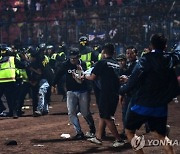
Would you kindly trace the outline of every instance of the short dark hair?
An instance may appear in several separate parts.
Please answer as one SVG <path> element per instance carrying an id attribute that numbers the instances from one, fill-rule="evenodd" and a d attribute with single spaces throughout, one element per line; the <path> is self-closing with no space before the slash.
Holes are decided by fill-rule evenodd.
<path id="1" fill-rule="evenodd" d="M 160 33 L 158 34 L 153 34 L 150 39 L 151 45 L 152 45 L 154 49 L 164 50 L 166 46 L 167 42 L 167 38 L 162 34 Z"/>
<path id="2" fill-rule="evenodd" d="M 135 53 L 137 54 L 138 51 L 136 47 L 132 46 L 128 46 L 126 50 L 129 49 L 130 49 Z"/>
<path id="3" fill-rule="evenodd" d="M 115 51 L 114 45 L 110 43 L 106 43 L 103 47 L 102 49 L 104 50 L 104 53 L 109 54 L 107 55 L 113 56 L 113 55 Z"/>

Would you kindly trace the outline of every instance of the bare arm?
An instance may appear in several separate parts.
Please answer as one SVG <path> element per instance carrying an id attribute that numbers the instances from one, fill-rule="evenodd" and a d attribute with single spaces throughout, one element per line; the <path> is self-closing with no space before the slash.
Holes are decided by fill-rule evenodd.
<path id="1" fill-rule="evenodd" d="M 95 80 L 96 79 L 96 75 L 94 74 L 90 74 L 92 75 L 85 75 L 84 78 L 88 80 Z"/>

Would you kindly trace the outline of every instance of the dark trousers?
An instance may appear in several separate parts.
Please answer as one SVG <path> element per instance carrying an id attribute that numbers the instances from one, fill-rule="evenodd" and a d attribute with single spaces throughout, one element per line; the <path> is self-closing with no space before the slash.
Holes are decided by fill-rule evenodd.
<path id="1" fill-rule="evenodd" d="M 24 105 L 24 101 L 26 96 L 30 91 L 30 86 L 29 82 L 22 82 L 22 84 L 20 86 L 19 93 L 17 101 L 18 102 L 17 105 L 18 107 L 17 108 L 19 113 L 20 113 L 22 108 Z"/>
<path id="2" fill-rule="evenodd" d="M 0 83 L 0 99 L 3 95 L 3 94 L 5 95 L 7 102 L 9 110 L 9 115 L 13 115 L 13 112 L 15 112 L 17 108 L 16 99 L 15 101 L 16 96 L 15 98 L 16 90 L 16 83 L 14 82 L 3 82 L 5 83 Z M 0 107 L 2 107 L 2 110 L 4 105 L 3 106 L 2 101 L 0 101 Z"/>
<path id="3" fill-rule="evenodd" d="M 64 99 L 65 97 L 66 99 L 66 95 L 65 84 L 65 76 L 61 77 L 61 78 L 58 82 L 57 86 L 58 94 L 62 95 Z"/>
<path id="4" fill-rule="evenodd" d="M 33 86 L 31 84 L 31 91 L 32 97 L 32 101 L 33 105 L 32 103 L 33 107 L 33 112 L 37 110 L 38 102 L 39 86 L 39 84 L 37 84 Z"/>

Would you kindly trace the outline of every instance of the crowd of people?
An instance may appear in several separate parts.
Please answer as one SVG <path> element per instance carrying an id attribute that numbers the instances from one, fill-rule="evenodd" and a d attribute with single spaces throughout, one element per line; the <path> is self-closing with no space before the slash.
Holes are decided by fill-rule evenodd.
<path id="1" fill-rule="evenodd" d="M 88 38 L 85 36 L 80 37 L 78 47 L 71 46 L 67 48 L 62 44 L 56 47 L 49 44 L 41 44 L 37 46 L 30 46 L 27 48 L 19 48 L 12 45 L 11 47 L 5 46 L 0 46 L 0 97 L 5 96 L 7 101 L 8 112 L 2 100 L 0 98 L 0 117 L 12 117 L 16 119 L 24 114 L 22 110 L 27 93 L 30 93 L 33 108 L 32 113 L 32 117 L 39 117 L 49 114 L 49 106 L 51 103 L 51 94 L 56 91 L 62 95 L 67 104 L 68 116 L 70 121 L 74 127 L 76 134 L 72 139 L 79 140 L 87 138 L 90 142 L 101 145 L 103 139 L 106 134 L 106 127 L 108 127 L 115 139 L 112 146 L 115 147 L 122 147 L 128 140 L 136 153 L 143 153 L 142 148 L 134 144 L 140 138 L 135 133 L 144 123 L 147 132 L 152 131 L 156 133 L 158 138 L 163 141 L 169 143 L 167 128 L 168 108 L 168 103 L 179 94 L 179 87 L 174 68 L 180 64 L 180 54 L 178 49 L 172 52 L 166 52 L 167 44 L 167 40 L 163 34 L 153 34 L 150 40 L 150 46 L 144 50 L 138 58 L 138 50 L 133 46 L 126 47 L 125 54 L 117 55 L 113 43 L 107 43 L 102 46 L 90 46 Z M 99 120 L 98 127 L 96 127 L 90 109 L 90 98 L 92 89 L 94 92 L 99 113 Z M 116 127 L 114 119 L 118 103 L 121 103 L 122 111 L 123 130 L 120 134 Z M 78 118 L 78 113 L 81 113 L 89 126 L 89 130 L 85 135 L 81 128 L 80 122 Z M 168 153 L 173 153 L 172 145 L 166 144 L 163 149 Z"/>
<path id="2" fill-rule="evenodd" d="M 28 93 L 32 99 L 32 117 L 39 117 L 49 114 L 49 105 L 51 105 L 51 96 L 54 91 L 63 96 L 62 101 L 67 102 L 68 116 L 70 121 L 74 127 L 76 134 L 72 139 L 79 140 L 87 137 L 90 142 L 101 145 L 106 134 L 106 126 L 110 130 L 115 139 L 112 147 L 117 147 L 124 146 L 125 142 L 129 141 L 134 149 L 137 153 L 143 153 L 142 148 L 136 147 L 131 141 L 138 140 L 139 136 L 134 133 L 145 123 L 146 132 L 152 131 L 155 132 L 159 139 L 169 143 L 168 132 L 167 134 L 168 103 L 179 94 L 179 89 L 176 75 L 174 69 L 180 62 L 180 51 L 166 52 L 166 48 L 168 43 L 163 34 L 154 34 L 158 32 L 164 32 L 170 41 L 170 49 L 172 44 L 179 41 L 179 28 L 178 8 L 179 2 L 171 0 L 166 1 L 158 0 L 148 0 L 144 1 L 140 0 L 133 1 L 113 0 L 83 0 L 79 1 L 71 0 L 66 1 L 62 0 L 40 0 L 10 1 L 0 1 L 0 30 L 1 42 L 6 44 L 0 44 L 0 116 L 17 118 L 23 116 L 23 109 L 25 97 Z M 99 113 L 99 120 L 98 127 L 96 127 L 90 109 L 90 95 L 93 90 L 94 92 Z M 115 126 L 114 115 L 119 102 L 122 108 L 122 115 L 123 129 L 120 134 Z M 83 133 L 78 117 L 77 113 L 81 113 L 89 127 L 89 131 Z M 163 148 L 168 153 L 173 153 L 172 146 L 168 144 Z M 2 100 L 2 96 L 6 96 L 7 108 Z"/>
<path id="3" fill-rule="evenodd" d="M 134 44 L 138 49 L 142 49 L 147 45 L 148 39 L 152 33 L 161 32 L 167 35 L 168 39 L 170 39 L 170 45 L 172 45 L 179 40 L 179 29 L 178 8 L 179 2 L 171 0 L 165 1 L 158 0 L 154 1 L 142 1 L 138 0 L 136 1 L 122 2 L 121 5 L 118 3 L 113 3 L 112 7 L 108 2 L 107 4 L 94 6 L 94 4 L 98 4 L 101 2 L 93 1 L 89 6 L 81 5 L 86 1 L 76 4 L 76 1 L 51 1 L 46 1 L 47 3 L 45 8 L 36 4 L 46 2 L 44 1 L 27 1 L 22 2 L 15 6 L 8 1 L 1 2 L 0 17 L 1 39 L 1 43 L 9 43 L 20 42 L 24 45 L 37 45 L 44 42 L 58 44 L 63 41 L 69 44 L 77 44 L 79 36 L 87 34 L 92 44 L 98 42 L 103 44 L 104 41 L 108 41 L 116 44 L 117 48 L 121 53 L 124 47 L 125 48 L 131 44 Z M 98 10 L 102 8 L 102 12 Z"/>

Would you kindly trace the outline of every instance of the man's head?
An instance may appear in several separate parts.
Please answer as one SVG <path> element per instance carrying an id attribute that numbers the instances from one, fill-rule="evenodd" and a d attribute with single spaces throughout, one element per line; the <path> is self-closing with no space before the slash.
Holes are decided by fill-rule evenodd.
<path id="1" fill-rule="evenodd" d="M 50 56 L 55 52 L 55 49 L 53 45 L 50 45 L 46 46 L 46 53 L 49 57 Z"/>
<path id="2" fill-rule="evenodd" d="M 78 63 L 80 56 L 79 49 L 77 48 L 71 48 L 69 54 L 70 62 L 73 64 L 78 64 Z"/>
<path id="3" fill-rule="evenodd" d="M 153 34 L 150 39 L 150 41 L 152 49 L 163 50 L 166 48 L 167 42 L 167 38 L 162 34 Z"/>
<path id="4" fill-rule="evenodd" d="M 129 62 L 132 62 L 136 60 L 137 58 L 137 49 L 133 46 L 129 46 L 128 48 L 127 46 L 126 53 L 126 57 Z"/>
<path id="5" fill-rule="evenodd" d="M 126 67 L 126 63 L 127 61 L 126 56 L 123 54 L 119 54 L 121 55 L 118 55 L 116 59 L 118 62 L 120 66 L 120 68 L 125 68 Z"/>
<path id="6" fill-rule="evenodd" d="M 107 57 L 113 57 L 114 53 L 115 53 L 115 49 L 113 44 L 109 43 L 108 43 L 104 45 L 102 49 L 102 56 L 106 58 Z"/>

